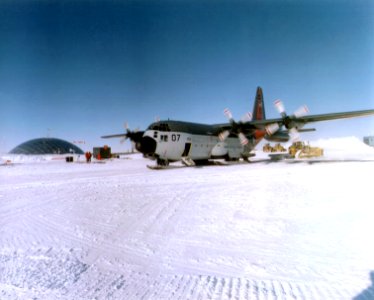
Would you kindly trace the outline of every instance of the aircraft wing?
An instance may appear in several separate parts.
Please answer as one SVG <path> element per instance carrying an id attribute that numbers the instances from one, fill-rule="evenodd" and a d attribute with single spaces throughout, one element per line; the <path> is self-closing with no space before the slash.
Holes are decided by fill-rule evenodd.
<path id="1" fill-rule="evenodd" d="M 126 133 L 114 134 L 101 136 L 101 138 L 122 138 L 127 139 L 128 137 L 131 141 L 135 142 L 139 142 L 141 139 L 144 133 L 144 131 L 132 131 L 128 129 L 125 131 L 127 131 Z"/>
<path id="2" fill-rule="evenodd" d="M 308 123 L 324 121 L 341 119 L 359 117 L 374 115 L 374 109 L 370 110 L 355 111 L 335 113 L 321 114 L 304 116 L 302 117 L 288 116 L 289 120 L 299 124 L 306 124 Z M 278 118 L 274 119 L 270 119 L 254 121 L 249 122 L 248 126 L 253 126 L 257 128 L 263 128 L 267 125 L 277 123 L 280 125 L 284 125 L 285 119 L 283 118 Z"/>
<path id="3" fill-rule="evenodd" d="M 353 111 L 349 112 L 335 113 L 323 114 L 306 116 L 297 118 L 297 122 L 307 123 L 323 121 L 340 119 L 358 117 L 365 116 L 374 115 L 374 110 L 363 110 L 361 111 Z"/>
<path id="4" fill-rule="evenodd" d="M 109 135 L 101 136 L 101 138 L 110 138 L 123 137 L 127 137 L 127 134 L 125 133 L 121 133 L 123 134 L 117 134 Z"/>

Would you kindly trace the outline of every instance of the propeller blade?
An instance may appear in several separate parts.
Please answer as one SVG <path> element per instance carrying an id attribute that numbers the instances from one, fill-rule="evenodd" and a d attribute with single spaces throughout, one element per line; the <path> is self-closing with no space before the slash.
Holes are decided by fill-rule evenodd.
<path id="1" fill-rule="evenodd" d="M 309 112 L 308 106 L 304 105 L 300 107 L 294 112 L 293 116 L 294 115 L 296 118 L 300 118 L 306 116 Z"/>
<path id="2" fill-rule="evenodd" d="M 219 134 L 219 138 L 221 142 L 223 141 L 229 136 L 230 132 L 227 130 L 224 131 Z"/>
<path id="3" fill-rule="evenodd" d="M 230 130 L 226 130 L 220 133 L 219 136 L 220 141 L 224 141 L 230 134 L 231 133 L 237 135 L 239 139 L 241 144 L 244 146 L 248 144 L 249 142 L 245 135 L 241 132 L 240 127 L 240 123 L 236 123 L 231 112 L 227 107 L 224 111 L 225 116 L 228 118 L 231 124 L 231 128 Z M 252 120 L 252 115 L 251 113 L 247 113 L 241 119 L 242 123 L 244 123 L 248 122 Z"/>
<path id="4" fill-rule="evenodd" d="M 280 127 L 279 127 L 278 123 L 272 123 L 274 124 L 270 124 L 265 127 L 266 132 L 268 135 L 272 135 L 273 134 L 277 131 L 278 131 Z"/>
<path id="5" fill-rule="evenodd" d="M 292 142 L 298 141 L 300 137 L 300 135 L 296 128 L 291 128 L 289 131 L 290 138 Z"/>
<path id="6" fill-rule="evenodd" d="M 224 111 L 225 116 L 231 121 L 232 119 L 233 121 L 233 116 L 231 112 L 227 107 Z"/>
<path id="7" fill-rule="evenodd" d="M 128 122 L 126 122 L 128 121 L 124 122 L 124 126 L 126 133 L 125 133 L 123 138 L 120 141 L 121 145 L 122 144 L 128 139 L 132 140 L 132 139 L 134 135 L 135 134 L 139 131 L 139 127 L 137 127 L 134 131 L 130 130 Z"/>
<path id="8" fill-rule="evenodd" d="M 252 114 L 249 112 L 247 112 L 241 119 L 242 122 L 245 123 L 250 122 L 252 119 Z"/>
<path id="9" fill-rule="evenodd" d="M 238 135 L 241 145 L 245 146 L 246 145 L 247 145 L 249 141 L 248 140 L 243 133 L 239 133 Z"/>
<path id="10" fill-rule="evenodd" d="M 135 142 L 133 141 L 131 141 L 131 151 L 132 153 L 135 152 L 136 146 Z"/>
<path id="11" fill-rule="evenodd" d="M 285 108 L 282 101 L 279 99 L 275 100 L 274 103 L 275 107 L 279 113 L 283 115 L 284 113 L 285 115 Z"/>

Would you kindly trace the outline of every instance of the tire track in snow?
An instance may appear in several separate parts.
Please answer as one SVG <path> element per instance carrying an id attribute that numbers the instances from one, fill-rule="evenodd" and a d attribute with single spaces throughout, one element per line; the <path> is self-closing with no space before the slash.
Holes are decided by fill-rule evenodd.
<path id="1" fill-rule="evenodd" d="M 0 276 L 0 294 L 5 299 L 14 294 L 14 289 L 22 289 L 22 294 L 29 295 L 31 291 L 34 298 L 42 298 L 49 294 L 62 299 L 106 299 L 110 298 L 117 299 L 189 299 L 193 300 L 202 299 L 302 299 L 350 299 L 360 291 L 346 290 L 344 286 L 337 284 L 333 285 L 324 283 L 316 284 L 302 283 L 283 280 L 271 280 L 242 278 L 236 277 L 165 274 L 153 275 L 146 273 L 131 271 L 127 270 L 121 274 L 115 272 L 98 270 L 96 266 L 89 266 L 79 261 L 79 254 L 67 249 L 32 249 L 16 252 L 12 250 L 0 252 L 0 265 L 2 269 Z M 18 273 L 23 269 L 23 273 Z"/>
<path id="2" fill-rule="evenodd" d="M 96 250 L 90 252 L 88 256 L 84 259 L 91 264 L 98 261 L 98 259 L 105 253 L 108 255 L 118 253 L 118 248 L 121 248 L 121 245 L 117 243 L 119 238 L 126 239 L 130 239 L 135 236 L 138 229 L 144 225 L 144 220 L 148 219 L 153 215 L 160 211 L 163 207 L 157 202 L 154 203 L 148 203 L 137 213 L 136 218 L 129 219 L 125 217 L 122 217 L 118 212 L 116 216 L 119 221 L 115 223 L 113 219 L 113 221 L 116 225 L 109 239 L 104 237 L 98 242 L 96 246 Z M 146 256 L 150 253 L 139 250 L 140 249 L 126 247 L 126 253 L 134 255 L 134 254 Z M 119 214 L 122 218 L 118 218 Z M 121 228 L 121 230 L 117 229 Z"/>
<path id="3" fill-rule="evenodd" d="M 238 294 L 247 299 L 350 299 L 360 291 L 347 290 L 336 281 L 331 286 L 321 282 L 325 278 L 330 279 L 334 277 L 334 272 L 339 273 L 343 271 L 336 266 L 336 261 L 327 260 L 330 265 L 325 268 L 322 264 L 324 259 L 318 263 L 316 269 L 308 263 L 295 268 L 290 276 L 286 276 L 287 266 L 282 264 L 276 266 L 285 272 L 278 277 L 276 270 L 272 269 L 265 279 L 259 278 L 263 275 L 253 273 L 242 277 L 233 277 L 232 273 L 241 276 L 235 267 L 230 275 L 230 255 L 241 252 L 234 247 L 226 246 L 221 249 L 223 259 L 216 262 L 215 268 L 202 264 L 197 260 L 191 265 L 189 260 L 175 258 L 176 263 L 169 257 L 165 257 L 175 268 L 167 268 L 156 261 L 160 257 L 150 258 L 146 248 L 139 247 L 135 244 L 126 245 L 121 239 L 131 242 L 131 239 L 144 239 L 147 244 L 159 241 L 162 233 L 173 233 L 179 222 L 188 222 L 188 217 L 178 220 L 181 208 L 189 202 L 181 202 L 178 207 L 178 194 L 183 201 L 187 199 L 182 193 L 174 192 L 163 201 L 153 202 L 149 199 L 139 199 L 143 206 L 133 215 L 129 215 L 114 205 L 109 205 L 100 209 L 105 219 L 109 221 L 108 226 L 96 219 L 85 218 L 88 226 L 104 227 L 95 241 L 88 232 L 77 233 L 74 228 L 63 222 L 64 210 L 75 203 L 69 199 L 73 192 L 64 190 L 64 198 L 52 197 L 52 191 L 44 196 L 40 194 L 43 205 L 29 211 L 25 205 L 25 211 L 19 210 L 14 216 L 13 225 L 17 225 L 15 234 L 20 233 L 23 227 L 26 235 L 31 234 L 30 240 L 34 240 L 39 244 L 55 245 L 56 254 L 44 267 L 58 270 L 66 261 L 66 253 L 58 248 L 66 244 L 81 247 L 86 251 L 92 249 L 98 252 L 98 256 L 91 261 L 90 272 L 82 273 L 77 282 L 73 284 L 63 277 L 68 274 L 58 273 L 65 281 L 67 290 L 56 290 L 56 295 L 64 294 L 64 299 L 105 299 L 110 296 L 119 299 L 154 299 L 154 293 L 165 299 L 236 299 Z M 192 240 L 188 237 L 175 246 L 176 251 L 191 244 L 193 251 L 207 251 L 212 258 L 220 258 L 213 253 L 215 249 L 200 239 L 201 247 L 197 244 L 199 240 Z M 13 241 L 7 241 L 5 245 L 27 249 L 22 235 L 15 235 Z M 78 184 L 72 184 L 71 189 L 82 189 L 81 184 L 86 183 L 91 186 L 84 186 L 82 194 L 86 194 L 95 183 L 81 180 Z M 159 254 L 173 246 L 165 238 L 161 246 L 151 248 Z M 16 269 L 10 269 L 6 272 L 9 276 L 8 287 L 17 277 Z M 167 194 L 169 187 L 157 189 L 158 196 Z M 22 278 L 31 283 L 35 283 L 36 277 L 30 277 L 26 274 Z M 20 270 L 25 266 L 21 258 L 15 258 L 20 259 L 19 264 L 13 262 Z M 143 265 L 149 264 L 148 274 L 136 264 Z M 266 259 L 275 253 L 263 253 L 258 257 Z M 121 226 L 128 226 L 120 235 L 115 230 Z M 34 291 L 33 296 L 43 298 L 42 292 Z M 7 287 L 0 287 L 0 295 L 6 294 Z M 307 253 L 298 256 L 300 261 L 307 259 Z M 157 188 L 147 188 L 146 193 L 152 194 Z M 130 260 L 122 260 L 120 256 L 129 256 Z M 7 266 L 7 262 L 2 262 L 0 267 Z M 173 274 L 179 270 L 185 274 Z M 35 265 L 37 275 L 40 267 Z M 297 281 L 297 277 L 301 278 L 304 283 Z M 48 196 L 54 200 L 48 203 Z M 254 250 L 258 249 L 260 245 L 255 245 Z M 36 191 L 37 186 L 28 193 Z M 97 197 L 106 197 L 103 193 Z M 284 257 L 276 256 L 283 261 Z M 111 183 L 107 179 L 104 184 Z M 49 204 L 43 208 L 44 202 Z M 53 280 L 52 276 L 47 281 Z M 126 186 L 120 186 L 125 190 Z M 310 276 L 304 276 L 310 272 Z M 247 251 L 253 249 L 248 247 Z"/>
<path id="4" fill-rule="evenodd" d="M 172 231 L 177 226 L 175 223 L 171 224 L 172 220 L 174 222 L 176 212 L 184 199 L 177 194 L 167 200 L 162 201 L 148 202 L 144 204 L 140 210 L 136 214 L 136 220 L 124 217 L 118 212 L 115 217 L 117 221 L 113 220 L 111 223 L 117 224 L 108 238 L 103 237 L 96 245 L 94 250 L 84 259 L 88 264 L 99 263 L 100 257 L 105 256 L 111 256 L 118 253 L 122 246 L 118 242 L 119 239 L 125 240 L 138 239 L 140 235 L 142 240 L 147 251 L 138 249 L 140 248 L 128 246 L 123 249 L 127 254 L 131 255 L 134 262 L 134 255 L 139 257 L 139 263 L 143 266 L 145 257 L 151 264 L 153 260 L 160 260 L 160 258 L 156 255 L 164 250 L 165 239 L 161 236 L 158 239 L 158 234 Z M 149 253 L 150 250 L 154 253 Z M 116 230 L 120 228 L 122 230 Z"/>
<path id="5" fill-rule="evenodd" d="M 111 241 L 109 243 L 106 238 L 102 238 L 97 241 L 93 241 L 90 237 L 78 235 L 73 229 L 62 222 L 64 215 L 57 213 L 55 207 L 52 209 L 44 200 L 44 204 L 36 205 L 33 211 L 28 210 L 26 214 L 25 212 L 22 219 L 23 227 L 27 229 L 30 238 L 38 243 L 43 243 L 52 244 L 59 240 L 66 244 L 72 243 L 77 246 L 88 248 L 93 250 L 87 260 L 88 263 L 93 264 L 103 254 L 113 254 L 117 256 L 121 256 L 125 253 L 133 257 L 137 255 L 140 261 L 149 253 L 136 249 L 132 249 L 128 247 L 124 247 L 112 238 L 114 237 L 108 231 L 106 236 L 110 236 Z M 144 220 L 151 215 L 156 215 L 161 213 L 165 209 L 165 203 L 148 203 L 142 207 L 141 212 L 138 212 L 135 222 L 124 217 L 122 222 L 110 222 L 116 224 L 112 226 L 108 225 L 108 230 L 114 232 L 120 227 L 125 228 L 120 235 L 128 238 L 133 236 L 139 226 L 143 226 Z M 121 218 L 123 214 L 117 212 L 116 217 Z M 96 252 L 96 254 L 92 259 L 92 252 Z M 69 206 L 69 201 L 63 205 Z M 172 203 L 174 199 L 171 199 L 168 204 Z M 22 244 L 20 240 L 15 244 Z M 152 224 L 150 224 L 148 228 L 152 228 Z M 64 211 L 61 207 L 59 211 Z M 54 199 L 50 199 L 51 203 Z M 155 216 L 154 220 L 158 219 Z"/>

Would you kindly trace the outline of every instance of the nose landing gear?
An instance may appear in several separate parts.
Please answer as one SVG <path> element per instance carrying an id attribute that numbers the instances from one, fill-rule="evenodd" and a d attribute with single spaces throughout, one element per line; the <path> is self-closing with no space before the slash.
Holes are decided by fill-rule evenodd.
<path id="1" fill-rule="evenodd" d="M 157 158 L 157 165 L 163 167 L 165 167 L 169 165 L 169 161 L 166 159 Z"/>
<path id="2" fill-rule="evenodd" d="M 148 168 L 152 170 L 159 170 L 167 168 L 169 164 L 169 161 L 166 159 L 157 158 L 156 161 L 156 165 L 150 166 L 152 165 L 147 165 Z"/>

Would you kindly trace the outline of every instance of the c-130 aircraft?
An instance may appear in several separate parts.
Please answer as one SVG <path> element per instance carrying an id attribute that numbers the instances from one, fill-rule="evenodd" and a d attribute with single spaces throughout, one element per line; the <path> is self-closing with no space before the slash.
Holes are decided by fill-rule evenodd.
<path id="1" fill-rule="evenodd" d="M 307 115 L 308 111 L 307 107 L 303 106 L 291 115 L 287 115 L 282 102 L 277 99 L 274 103 L 281 116 L 280 118 L 266 119 L 262 88 L 258 86 L 252 114 L 248 113 L 239 121 L 235 121 L 230 111 L 226 108 L 224 112 L 230 123 L 211 125 L 180 121 L 167 120 L 154 122 L 144 131 L 132 131 L 126 128 L 126 133 L 101 136 L 104 138 L 120 137 L 131 140 L 135 145 L 136 149 L 146 157 L 157 161 L 155 168 L 162 168 L 168 166 L 170 162 L 182 161 L 185 165 L 190 166 L 205 164 L 211 159 L 239 160 L 241 158 L 245 160 L 254 155 L 250 153 L 263 138 L 269 141 L 284 142 L 291 140 L 297 140 L 300 132 L 315 131 L 314 128 L 302 128 L 308 123 L 331 120 L 374 115 L 374 109 L 357 111 L 311 115 Z"/>

